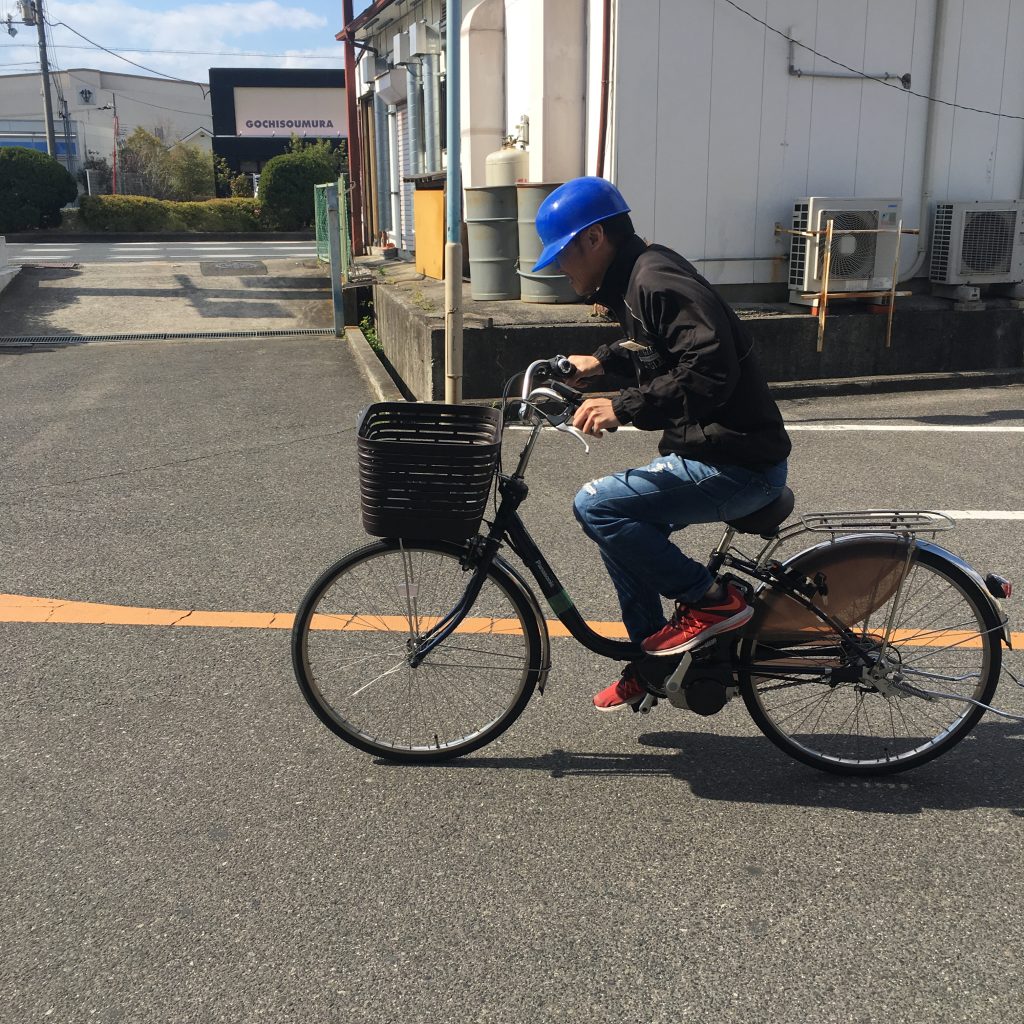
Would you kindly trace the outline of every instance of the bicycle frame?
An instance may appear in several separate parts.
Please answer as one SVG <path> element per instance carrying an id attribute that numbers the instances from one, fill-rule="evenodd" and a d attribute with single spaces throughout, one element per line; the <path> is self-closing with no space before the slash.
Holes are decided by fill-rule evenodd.
<path id="1" fill-rule="evenodd" d="M 518 556 L 530 572 L 554 613 L 576 640 L 590 651 L 608 659 L 630 662 L 646 657 L 639 645 L 602 636 L 587 624 L 529 532 L 518 511 L 530 492 L 524 476 L 542 425 L 539 421 L 534 425 L 513 474 L 498 474 L 498 492 L 501 498 L 491 528 L 468 542 L 463 564 L 474 571 L 459 603 L 424 635 L 410 657 L 410 666 L 417 666 L 456 629 L 473 607 L 492 563 L 504 542 Z M 871 665 L 870 649 L 847 627 L 816 606 L 809 596 L 770 573 L 765 554 L 774 546 L 770 541 L 756 562 L 728 553 L 736 530 L 729 528 L 712 554 L 707 566 L 714 576 L 724 566 L 735 569 L 796 601 L 835 631 L 865 665 Z"/>

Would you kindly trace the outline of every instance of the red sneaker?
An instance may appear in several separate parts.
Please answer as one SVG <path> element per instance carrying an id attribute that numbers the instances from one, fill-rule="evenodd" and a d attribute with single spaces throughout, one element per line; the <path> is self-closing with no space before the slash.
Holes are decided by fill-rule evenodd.
<path id="1" fill-rule="evenodd" d="M 678 602 L 675 614 L 666 626 L 642 642 L 642 648 L 646 654 L 657 656 L 680 654 L 697 646 L 716 635 L 742 627 L 753 616 L 753 610 L 737 587 L 729 583 L 725 600 L 713 604 L 687 605 Z"/>
<path id="2" fill-rule="evenodd" d="M 596 695 L 592 700 L 596 709 L 603 712 L 627 710 L 642 702 L 647 692 L 635 677 L 631 668 L 627 667 L 623 672 L 622 678 Z"/>

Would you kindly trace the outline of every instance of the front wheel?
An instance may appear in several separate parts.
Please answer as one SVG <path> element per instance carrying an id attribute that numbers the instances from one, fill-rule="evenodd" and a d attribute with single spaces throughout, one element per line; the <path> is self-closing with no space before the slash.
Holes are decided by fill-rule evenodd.
<path id="1" fill-rule="evenodd" d="M 457 605 L 471 577 L 461 564 L 463 549 L 453 544 L 388 540 L 366 546 L 347 555 L 319 576 L 302 602 L 292 632 L 292 662 L 301 691 L 321 722 L 345 741 L 362 750 L 390 760 L 425 763 L 442 761 L 476 750 L 505 731 L 525 707 L 541 675 L 543 648 L 537 619 L 519 583 L 498 565 L 491 566 L 474 607 L 456 630 L 414 669 L 408 659 L 422 635 Z"/>
<path id="2" fill-rule="evenodd" d="M 861 538 L 808 551 L 789 563 L 802 576 L 825 579 L 828 594 L 814 599 L 819 606 L 852 630 L 868 657 L 866 666 L 849 643 L 793 600 L 778 590 L 763 591 L 740 651 L 739 672 L 742 696 L 757 726 L 782 750 L 808 765 L 837 774 L 866 776 L 889 774 L 916 767 L 944 753 L 965 738 L 984 713 L 984 708 L 955 698 L 990 704 L 1001 671 L 1000 622 L 991 604 L 967 575 L 937 552 L 918 548 L 908 557 L 906 544 L 885 539 Z M 948 696 L 923 696 L 921 690 Z"/>

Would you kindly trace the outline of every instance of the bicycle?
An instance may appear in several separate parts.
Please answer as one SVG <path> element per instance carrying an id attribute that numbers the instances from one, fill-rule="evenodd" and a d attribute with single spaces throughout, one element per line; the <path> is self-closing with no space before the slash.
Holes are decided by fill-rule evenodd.
<path id="1" fill-rule="evenodd" d="M 795 506 L 790 489 L 758 512 L 728 523 L 707 564 L 710 572 L 740 585 L 756 612 L 744 629 L 716 637 L 680 657 L 645 657 L 637 645 L 598 634 L 582 617 L 518 514 L 530 491 L 524 477 L 538 437 L 546 425 L 588 441 L 570 422 L 584 395 L 563 382 L 573 372 L 567 358 L 531 362 L 517 399 L 506 384 L 500 410 L 415 403 L 378 404 L 363 412 L 358 435 L 364 528 L 382 538 L 350 553 L 322 573 L 302 601 L 292 633 L 292 661 L 302 693 L 322 724 L 354 747 L 391 761 L 430 763 L 465 755 L 496 739 L 519 717 L 535 691 L 543 694 L 551 665 L 550 626 L 525 576 L 500 553 L 504 547 L 520 559 L 565 630 L 590 652 L 634 665 L 648 694 L 635 710 L 645 715 L 660 702 L 707 717 L 740 695 L 758 728 L 778 747 L 804 764 L 838 774 L 881 775 L 920 766 L 963 740 L 989 707 L 1002 670 L 1002 646 L 1012 643 L 1001 601 L 1011 596 L 1012 584 L 994 573 L 984 579 L 973 567 L 934 542 L 935 534 L 956 525 L 947 516 L 929 511 L 871 510 L 803 515 L 784 527 Z M 510 403 L 530 430 L 514 472 L 504 473 L 499 455 Z M 774 557 L 781 545 L 803 534 L 828 536 L 784 561 Z M 760 551 L 744 555 L 737 538 L 757 538 Z M 483 516 L 493 484 L 495 511 L 490 521 Z"/>

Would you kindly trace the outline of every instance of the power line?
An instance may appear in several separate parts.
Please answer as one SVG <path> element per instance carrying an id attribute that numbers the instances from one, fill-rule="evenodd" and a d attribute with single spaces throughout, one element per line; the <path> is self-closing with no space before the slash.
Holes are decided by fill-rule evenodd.
<path id="1" fill-rule="evenodd" d="M 343 60 L 345 56 L 317 55 L 306 54 L 228 51 L 197 51 L 170 49 L 154 49 L 130 47 L 115 49 L 110 49 L 97 45 L 88 46 L 77 44 L 53 44 L 54 48 L 81 50 L 99 50 L 119 56 L 126 52 L 134 53 L 213 56 L 263 57 L 317 60 Z M 2 43 L 0 49 L 13 48 L 25 45 L 14 43 Z"/>
<path id="2" fill-rule="evenodd" d="M 936 98 L 926 94 L 909 89 L 852 67 L 805 44 L 746 10 L 733 0 L 722 0 L 727 4 L 773 33 L 819 57 L 862 78 L 928 101 L 955 109 L 979 113 L 991 116 L 1024 121 L 1024 115 L 1016 115 L 978 108 Z"/>
<path id="3" fill-rule="evenodd" d="M 200 88 L 205 99 L 209 89 L 200 83 L 171 76 L 133 61 L 95 42 L 62 21 L 48 23 L 54 26 L 58 25 L 62 26 L 92 45 L 134 66 L 163 78 L 185 84 L 194 85 Z"/>

